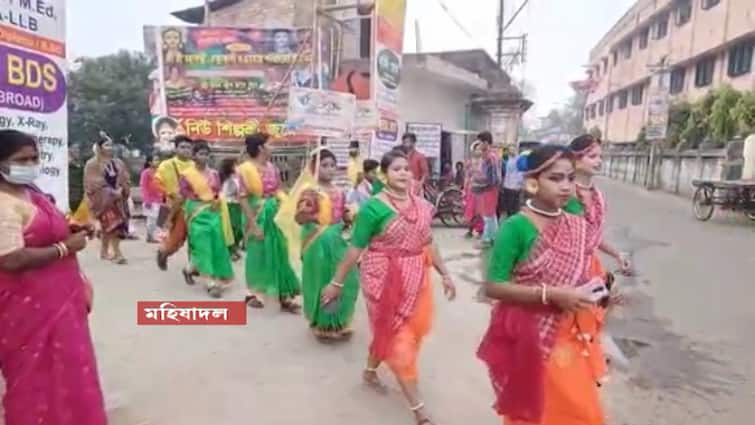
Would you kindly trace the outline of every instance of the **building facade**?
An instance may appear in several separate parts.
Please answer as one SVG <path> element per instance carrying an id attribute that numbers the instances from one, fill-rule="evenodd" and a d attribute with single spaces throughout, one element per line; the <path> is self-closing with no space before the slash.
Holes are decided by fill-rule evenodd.
<path id="1" fill-rule="evenodd" d="M 584 111 L 584 127 L 589 130 L 596 128 L 600 130 L 604 140 L 615 143 L 635 142 L 646 122 L 650 84 L 658 73 L 668 73 L 666 85 L 670 103 L 684 100 L 695 101 L 712 89 L 727 84 L 739 90 L 755 90 L 755 71 L 753 67 L 753 51 L 755 47 L 755 0 L 638 0 L 590 52 L 588 75 L 590 88 Z"/>

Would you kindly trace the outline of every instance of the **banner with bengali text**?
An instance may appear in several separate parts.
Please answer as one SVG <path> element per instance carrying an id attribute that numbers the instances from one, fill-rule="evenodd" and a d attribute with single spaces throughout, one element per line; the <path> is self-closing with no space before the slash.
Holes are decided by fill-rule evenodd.
<path id="1" fill-rule="evenodd" d="M 57 206 L 64 211 L 68 211 L 67 97 L 66 70 L 66 19 L 65 0 L 54 0 L 6 1 L 0 12 L 0 128 L 17 130 L 35 136 L 39 144 L 41 164 L 41 174 L 36 183 L 42 190 L 55 198 Z"/>
<path id="2" fill-rule="evenodd" d="M 291 87 L 290 92 L 287 127 L 291 131 L 301 135 L 336 138 L 348 138 L 352 131 L 356 114 L 356 98 L 353 94 L 343 93 L 327 90 L 322 90 L 300 87 Z"/>
<path id="3" fill-rule="evenodd" d="M 172 27 L 145 27 L 145 43 L 148 53 L 154 57 L 159 68 L 152 74 L 153 92 L 149 99 L 154 122 L 154 132 L 159 145 L 163 145 L 178 133 L 215 142 L 237 141 L 258 130 L 266 131 L 274 137 L 281 137 L 287 133 L 285 125 L 290 87 L 310 87 L 317 76 L 313 76 L 311 30 L 283 28 L 271 29 L 250 28 L 170 26 Z M 326 68 L 319 72 L 328 73 Z"/>

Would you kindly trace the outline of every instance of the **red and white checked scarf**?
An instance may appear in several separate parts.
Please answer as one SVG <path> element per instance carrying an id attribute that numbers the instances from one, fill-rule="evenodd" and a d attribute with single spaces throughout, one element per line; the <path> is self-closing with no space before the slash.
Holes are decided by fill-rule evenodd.
<path id="1" fill-rule="evenodd" d="M 547 227 L 541 234 L 526 261 L 518 265 L 514 270 L 515 282 L 522 285 L 539 286 L 544 283 L 550 286 L 574 288 L 586 283 L 588 279 L 589 254 L 586 250 L 587 228 L 586 220 L 581 217 L 563 213 L 558 219 Z M 539 345 L 544 358 L 548 357 L 553 346 L 562 312 L 552 307 L 538 312 Z"/>
<path id="2" fill-rule="evenodd" d="M 389 353 L 392 337 L 412 314 L 428 267 L 428 258 L 426 250 L 432 239 L 431 224 L 434 212 L 431 204 L 417 196 L 412 196 L 413 206 L 402 212 L 390 223 L 382 234 L 373 239 L 361 262 L 360 273 L 362 289 L 367 302 L 368 314 L 373 332 L 373 341 L 370 348 L 370 353 L 378 359 L 384 359 Z"/>
<path id="3" fill-rule="evenodd" d="M 500 414 L 514 420 L 538 423 L 542 416 L 545 400 L 545 365 L 553 347 L 563 313 L 552 306 L 520 306 L 498 303 L 492 311 L 490 324 L 478 350 L 478 356 L 487 366 L 496 397 L 495 409 Z M 538 287 L 543 284 L 560 287 L 576 287 L 588 281 L 587 268 L 589 256 L 586 251 L 586 220 L 581 216 L 563 214 L 541 233 L 527 260 L 515 267 L 513 281 L 518 284 Z"/>
<path id="4" fill-rule="evenodd" d="M 584 217 L 587 222 L 587 252 L 592 253 L 598 248 L 602 241 L 605 223 L 606 209 L 605 199 L 602 193 L 595 186 L 590 190 L 592 194 L 591 201 L 588 205 L 583 198 L 580 191 L 577 189 L 577 196 L 584 207 Z"/>

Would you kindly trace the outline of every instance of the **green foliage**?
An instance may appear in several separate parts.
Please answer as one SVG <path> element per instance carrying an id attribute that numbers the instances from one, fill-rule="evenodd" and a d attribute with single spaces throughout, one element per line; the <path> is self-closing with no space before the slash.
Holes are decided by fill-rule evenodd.
<path id="1" fill-rule="evenodd" d="M 151 144 L 151 120 L 148 103 L 150 89 L 148 76 L 153 68 L 144 55 L 125 51 L 114 54 L 95 58 L 86 58 L 78 60 L 79 68 L 69 74 L 69 143 L 81 145 L 81 152 L 88 152 L 100 130 L 105 130 L 117 143 L 132 134 L 130 149 L 144 149 Z"/>
<path id="2" fill-rule="evenodd" d="M 746 92 L 740 97 L 733 110 L 731 111 L 733 119 L 737 122 L 741 134 L 746 135 L 755 132 L 755 92 L 749 91 L 751 92 Z"/>
<path id="3" fill-rule="evenodd" d="M 737 134 L 738 128 L 738 124 L 736 119 L 732 112 L 742 95 L 742 94 L 727 85 L 722 87 L 717 91 L 714 102 L 711 106 L 709 118 L 708 118 L 711 134 L 716 145 L 721 146 L 731 139 Z"/>
<path id="4" fill-rule="evenodd" d="M 671 148 L 679 146 L 683 139 L 683 133 L 687 126 L 692 110 L 692 105 L 685 101 L 684 101 L 671 105 L 669 112 L 668 127 L 666 145 Z"/>

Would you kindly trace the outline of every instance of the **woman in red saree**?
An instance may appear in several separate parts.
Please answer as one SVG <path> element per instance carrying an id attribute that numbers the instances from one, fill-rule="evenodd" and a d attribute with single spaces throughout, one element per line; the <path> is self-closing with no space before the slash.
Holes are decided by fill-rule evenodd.
<path id="1" fill-rule="evenodd" d="M 609 297 L 603 281 L 589 276 L 590 253 L 587 246 L 588 224 L 582 217 L 564 213 L 563 207 L 574 193 L 574 166 L 570 150 L 561 146 L 547 145 L 537 149 L 522 160 L 526 181 L 526 189 L 530 195 L 525 208 L 504 222 L 496 239 L 488 271 L 486 295 L 497 301 L 493 309 L 489 327 L 478 350 L 478 356 L 487 366 L 496 396 L 495 408 L 507 425 L 605 425 L 604 417 L 598 393 L 597 379 L 599 372 L 591 358 L 592 346 L 597 340 L 594 323 L 586 322 L 592 315 L 578 316 Z"/>
<path id="2" fill-rule="evenodd" d="M 114 156 L 114 143 L 106 134 L 102 133 L 94 148 L 96 155 L 86 163 L 84 173 L 84 188 L 91 212 L 101 224 L 101 230 L 102 246 L 100 255 L 102 259 L 109 260 L 122 265 L 127 262 L 120 249 L 120 241 L 128 235 L 129 223 L 129 211 L 127 202 L 130 189 L 128 170 L 124 162 Z"/>
<path id="3" fill-rule="evenodd" d="M 82 275 L 75 254 L 86 246 L 87 231 L 72 232 L 65 218 L 45 196 L 31 185 L 39 172 L 39 153 L 35 140 L 28 135 L 12 130 L 0 130 L 0 253 L 0 365 L 6 384 L 4 403 L 5 425 L 53 424 L 58 425 L 105 425 L 106 417 L 87 317 L 91 304 L 92 288 Z"/>
<path id="4" fill-rule="evenodd" d="M 466 171 L 463 187 L 465 207 L 464 208 L 464 217 L 468 225 L 467 237 L 482 236 L 484 229 L 484 224 L 482 218 L 477 211 L 477 203 L 475 194 L 472 190 L 472 181 L 478 178 L 482 171 L 482 152 L 480 146 L 481 142 L 476 141 L 470 146 L 471 157 L 467 162 L 465 167 Z"/>
<path id="5" fill-rule="evenodd" d="M 381 169 L 386 176 L 387 184 L 383 191 L 366 202 L 359 210 L 352 235 L 352 245 L 339 265 L 332 281 L 321 293 L 324 306 L 337 301 L 348 273 L 361 257 L 360 279 L 373 335 L 366 367 L 363 377 L 366 383 L 381 391 L 385 389 L 378 377 L 377 370 L 384 361 L 395 375 L 414 414 L 417 424 L 432 424 L 422 402 L 418 387 L 417 361 L 422 340 L 430 330 L 433 314 L 432 288 L 430 281 L 430 266 L 441 274 L 445 294 L 451 301 L 455 296 L 455 287 L 432 239 L 431 226 L 434 209 L 429 203 L 411 191 L 412 174 L 405 154 L 394 149 L 382 158 Z"/>

